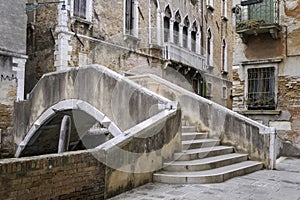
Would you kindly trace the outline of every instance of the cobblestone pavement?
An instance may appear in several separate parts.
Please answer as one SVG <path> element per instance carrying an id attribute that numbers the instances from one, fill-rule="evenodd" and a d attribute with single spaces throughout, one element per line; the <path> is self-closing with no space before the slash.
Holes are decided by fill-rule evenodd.
<path id="1" fill-rule="evenodd" d="M 243 199 L 264 200 L 300 200 L 300 159 L 288 158 L 277 164 L 277 170 L 263 170 L 240 177 L 233 178 L 223 183 L 213 184 L 193 184 L 189 185 L 181 184 L 176 185 L 156 183 L 150 183 L 110 199 L 111 200 L 163 200 L 222 200 L 220 199 L 229 200 Z"/>

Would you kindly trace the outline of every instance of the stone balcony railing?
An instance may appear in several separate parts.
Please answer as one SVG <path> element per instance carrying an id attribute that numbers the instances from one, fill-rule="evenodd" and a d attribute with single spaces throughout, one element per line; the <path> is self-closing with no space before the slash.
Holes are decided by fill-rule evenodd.
<path id="1" fill-rule="evenodd" d="M 168 42 L 170 43 L 166 43 L 165 50 L 165 59 L 174 60 L 172 61 L 183 63 L 181 64 L 187 65 L 199 70 L 205 70 L 205 57 L 201 55 L 179 46 L 178 46 L 175 44 Z"/>

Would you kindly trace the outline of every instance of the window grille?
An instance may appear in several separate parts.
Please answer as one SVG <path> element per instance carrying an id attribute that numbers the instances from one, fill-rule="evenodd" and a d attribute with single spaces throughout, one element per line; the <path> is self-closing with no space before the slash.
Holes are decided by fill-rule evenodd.
<path id="1" fill-rule="evenodd" d="M 266 68 L 256 68 L 248 69 L 248 86 L 247 105 L 249 110 L 254 110 L 263 109 L 270 110 L 275 109 L 275 75 L 274 77 L 275 68 L 273 67 L 270 67 Z"/>

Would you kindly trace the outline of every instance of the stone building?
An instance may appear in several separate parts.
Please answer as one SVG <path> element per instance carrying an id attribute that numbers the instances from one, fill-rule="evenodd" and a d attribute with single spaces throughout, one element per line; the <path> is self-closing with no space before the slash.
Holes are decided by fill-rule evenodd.
<path id="1" fill-rule="evenodd" d="M 0 3 L 0 18 L 1 16 L 0 28 L 1 32 L 0 37 L 0 75 L 1 73 L 0 82 L 0 155 L 5 156 L 9 156 L 10 148 L 13 146 L 12 141 L 12 136 L 13 116 L 14 102 L 20 100 L 24 100 L 24 81 L 25 63 L 27 58 L 26 53 L 26 28 L 27 18 L 25 10 L 25 0 L 9 0 L 11 1 L 1 0 Z"/>
<path id="2" fill-rule="evenodd" d="M 233 11 L 235 12 L 236 30 L 235 50 L 233 64 L 233 110 L 243 114 L 266 125 L 277 128 L 278 139 L 283 141 L 280 147 L 280 153 L 283 155 L 299 156 L 300 140 L 300 95 L 299 91 L 300 85 L 300 71 L 299 67 L 300 51 L 299 47 L 300 27 L 300 8 L 299 1 L 295 0 L 286 1 L 272 0 L 247 0 L 243 1 L 235 1 Z"/>
<path id="3" fill-rule="evenodd" d="M 127 0 L 94 1 L 90 0 L 67 0 L 55 5 L 43 6 L 29 13 L 28 40 L 28 51 L 29 59 L 26 72 L 26 93 L 29 93 L 41 76 L 47 72 L 94 63 L 103 65 L 120 73 L 126 75 L 153 73 L 191 90 L 198 94 L 206 97 L 227 107 L 231 107 L 232 103 L 230 96 L 231 92 L 231 83 L 232 49 L 232 23 L 231 0 L 222 0 L 220 4 L 212 0 L 201 1 L 193 0 L 151 0 L 145 1 Z M 28 3 L 43 4 L 44 0 L 32 0 Z"/>

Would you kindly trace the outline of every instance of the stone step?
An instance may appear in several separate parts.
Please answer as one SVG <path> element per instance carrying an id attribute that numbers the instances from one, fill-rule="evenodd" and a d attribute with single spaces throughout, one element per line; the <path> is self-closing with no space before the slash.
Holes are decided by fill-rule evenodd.
<path id="1" fill-rule="evenodd" d="M 199 148 L 203 148 L 216 146 L 220 144 L 220 140 L 216 139 L 200 139 L 198 140 L 190 140 L 182 141 L 182 148 L 183 150 Z"/>
<path id="2" fill-rule="evenodd" d="M 185 140 L 191 140 L 204 139 L 208 137 L 208 133 L 206 132 L 185 132 L 187 133 L 182 133 L 182 138 L 183 142 Z"/>
<path id="3" fill-rule="evenodd" d="M 196 132 L 197 131 L 195 126 L 182 126 L 182 131 L 183 133 L 188 132 Z"/>
<path id="4" fill-rule="evenodd" d="M 245 161 L 233 164 L 218 168 L 203 171 L 191 172 L 174 172 L 162 171 L 158 172 L 153 175 L 153 180 L 156 182 L 166 183 L 173 184 L 193 184 L 214 183 L 218 183 L 223 182 L 228 179 L 234 177 L 243 175 L 262 169 L 263 165 L 261 162 L 249 161 Z"/>
<path id="5" fill-rule="evenodd" d="M 248 155 L 246 154 L 232 153 L 233 154 L 228 154 L 211 157 L 206 158 L 187 161 L 176 161 L 168 163 L 164 163 L 164 171 L 177 172 L 200 171 L 216 168 L 240 162 L 245 161 L 248 159 Z"/>
<path id="6" fill-rule="evenodd" d="M 189 160 L 198 159 L 206 157 L 216 156 L 221 155 L 232 153 L 234 152 L 234 148 L 229 146 L 215 146 L 211 147 L 203 148 L 196 149 L 186 150 L 183 152 L 174 154 L 174 160 L 179 161 L 184 161 Z"/>

